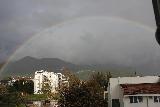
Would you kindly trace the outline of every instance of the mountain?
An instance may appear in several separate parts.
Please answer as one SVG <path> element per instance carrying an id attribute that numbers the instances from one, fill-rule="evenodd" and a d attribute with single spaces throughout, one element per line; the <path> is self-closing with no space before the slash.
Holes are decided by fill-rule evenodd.
<path id="1" fill-rule="evenodd" d="M 81 74 L 81 77 L 85 76 L 88 73 L 84 73 L 82 74 L 78 72 L 80 72 L 85 71 L 83 72 L 90 71 L 88 72 L 97 71 L 101 71 L 105 72 L 107 71 L 111 72 L 114 71 L 118 73 L 118 72 L 127 71 L 125 70 L 130 71 L 132 70 L 128 67 L 124 67 L 120 65 L 112 64 L 103 64 L 105 65 L 97 64 L 83 65 L 79 65 L 73 64 L 57 58 L 44 58 L 40 59 L 28 56 L 25 57 L 19 60 L 10 62 L 3 70 L 0 77 L 13 76 L 23 76 L 21 75 L 29 76 L 33 76 L 35 71 L 40 70 L 44 70 L 57 72 L 61 72 L 61 70 L 64 66 L 72 71 L 77 73 L 78 75 Z"/>
<path id="2" fill-rule="evenodd" d="M 38 59 L 33 57 L 27 56 L 21 59 L 16 61 L 10 62 L 7 66 L 3 71 L 2 74 L 3 76 L 10 75 L 27 75 L 31 76 L 33 75 L 35 71 L 40 70 L 45 70 L 57 72 L 60 72 L 60 70 L 62 67 L 66 67 L 70 69 L 71 70 L 75 71 L 79 69 L 79 66 L 62 60 L 57 58 L 46 58 Z"/>
<path id="3" fill-rule="evenodd" d="M 125 76 L 134 75 L 135 72 L 137 72 L 137 75 L 159 75 L 159 68 L 160 60 L 157 59 L 152 61 L 152 60 L 147 61 L 147 62 L 135 65 L 129 66 L 121 64 L 110 63 L 106 64 L 97 64 L 83 65 L 79 65 L 73 64 L 57 58 L 44 58 L 40 59 L 28 56 L 25 57 L 19 60 L 10 62 L 2 71 L 1 69 L 1 73 L 0 77 L 13 76 L 23 76 L 21 75 L 29 76 L 33 76 L 35 71 L 40 70 L 44 70 L 57 72 L 61 72 L 61 68 L 65 67 L 69 69 L 74 72 L 75 72 L 83 78 L 91 72 L 95 71 L 106 72 L 110 72 L 116 76 Z"/>

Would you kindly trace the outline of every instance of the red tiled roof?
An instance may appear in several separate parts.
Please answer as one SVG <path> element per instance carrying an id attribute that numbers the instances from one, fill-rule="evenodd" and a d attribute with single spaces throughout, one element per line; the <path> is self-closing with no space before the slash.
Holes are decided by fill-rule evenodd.
<path id="1" fill-rule="evenodd" d="M 129 95 L 142 94 L 160 94 L 160 83 L 145 83 L 141 84 L 122 84 L 120 85 L 124 92 L 123 94 L 125 95 Z"/>

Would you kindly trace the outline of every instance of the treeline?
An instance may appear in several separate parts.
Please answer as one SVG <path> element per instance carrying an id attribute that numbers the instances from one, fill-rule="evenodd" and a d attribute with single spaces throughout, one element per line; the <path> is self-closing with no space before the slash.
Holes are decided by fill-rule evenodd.
<path id="1" fill-rule="evenodd" d="M 65 74 L 68 78 L 69 76 L 69 86 L 67 86 L 61 87 L 60 91 L 59 92 L 60 96 L 59 99 L 59 103 L 60 107 L 107 107 L 107 98 L 104 98 L 104 92 L 107 91 L 108 83 L 110 77 L 111 79 L 111 74 L 109 73 L 106 74 L 99 72 L 92 74 L 88 80 L 84 81 L 81 80 L 72 73 L 69 71 L 65 71 Z"/>
<path id="2" fill-rule="evenodd" d="M 112 77 L 110 73 L 94 72 L 96 73 L 91 74 L 88 80 L 81 80 L 73 73 L 70 70 L 66 69 L 65 69 L 63 73 L 68 79 L 69 84 L 65 85 L 63 85 L 58 89 L 58 93 L 51 93 L 50 86 L 43 84 L 44 87 L 42 89 L 44 98 L 47 100 L 57 100 L 60 107 L 107 107 L 107 97 L 106 95 L 104 99 L 104 92 L 107 91 L 108 84 L 109 78 L 111 78 Z M 25 99 L 27 96 L 31 99 L 34 99 L 31 97 L 38 97 L 35 95 L 33 95 L 34 91 L 34 84 L 32 80 L 28 80 L 22 79 L 20 80 L 18 80 L 11 85 L 7 85 L 7 86 L 1 84 L 0 87 L 0 104 L 3 103 L 9 105 L 14 104 L 14 106 L 12 105 L 12 107 L 21 105 L 21 104 L 25 104 Z"/>
<path id="3" fill-rule="evenodd" d="M 34 84 L 32 80 L 30 80 L 20 79 L 22 80 L 18 80 L 13 83 L 9 85 L 5 84 L 4 86 L 4 84 L 0 84 L 0 106 L 4 107 L 8 106 L 8 107 L 12 106 L 10 107 L 20 107 L 21 105 L 25 105 L 25 103 L 24 96 L 33 94 L 34 90 Z"/>

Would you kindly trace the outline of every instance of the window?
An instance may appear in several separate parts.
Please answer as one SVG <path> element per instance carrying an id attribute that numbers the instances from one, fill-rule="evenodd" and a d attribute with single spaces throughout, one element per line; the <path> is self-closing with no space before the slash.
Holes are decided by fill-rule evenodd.
<path id="1" fill-rule="evenodd" d="M 149 99 L 153 99 L 153 97 L 151 96 L 149 96 Z"/>
<path id="2" fill-rule="evenodd" d="M 130 102 L 131 103 L 133 103 L 134 102 L 133 97 L 134 96 L 129 96 Z"/>
<path id="3" fill-rule="evenodd" d="M 154 96 L 154 103 L 160 103 L 160 96 Z"/>
<path id="4" fill-rule="evenodd" d="M 136 96 L 133 97 L 133 102 L 136 103 L 138 103 L 138 97 Z"/>
<path id="5" fill-rule="evenodd" d="M 142 96 L 138 96 L 138 100 L 139 102 L 143 102 L 143 97 Z"/>
<path id="6" fill-rule="evenodd" d="M 141 96 L 130 96 L 129 99 L 130 99 L 130 103 L 139 103 L 143 102 L 143 97 Z"/>
<path id="7" fill-rule="evenodd" d="M 112 107 L 120 107 L 120 104 L 119 99 L 112 99 Z"/>

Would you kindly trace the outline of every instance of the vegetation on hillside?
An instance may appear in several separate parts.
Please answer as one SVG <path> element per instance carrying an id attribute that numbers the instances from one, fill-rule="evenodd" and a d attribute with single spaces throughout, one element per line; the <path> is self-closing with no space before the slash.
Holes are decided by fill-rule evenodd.
<path id="1" fill-rule="evenodd" d="M 136 74 L 134 70 L 128 69 L 99 69 L 95 70 L 82 70 L 75 73 L 74 74 L 81 80 L 89 80 L 90 76 L 94 74 L 94 73 L 101 72 L 105 75 L 109 74 L 108 73 L 112 74 L 112 77 L 120 77 L 131 76 L 131 77 L 136 75 Z M 137 75 L 142 75 L 138 72 L 137 71 L 138 74 Z"/>

